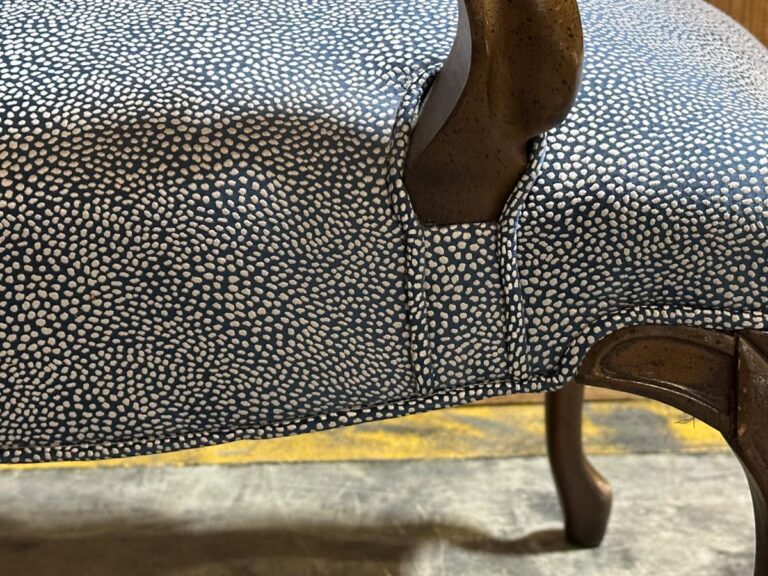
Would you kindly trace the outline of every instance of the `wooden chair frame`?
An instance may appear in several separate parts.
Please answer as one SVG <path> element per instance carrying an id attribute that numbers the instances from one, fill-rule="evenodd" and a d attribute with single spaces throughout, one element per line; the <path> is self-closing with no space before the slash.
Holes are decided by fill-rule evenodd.
<path id="1" fill-rule="evenodd" d="M 524 168 L 524 149 L 529 139 L 557 124 L 571 107 L 578 88 L 582 55 L 581 25 L 576 0 L 459 0 L 461 17 L 454 48 L 425 102 L 421 119 L 415 128 L 406 171 L 406 184 L 415 209 L 424 224 L 496 220 L 512 186 Z M 701 329 L 653 325 L 622 329 L 594 346 L 583 362 L 574 382 L 547 397 L 547 431 L 550 460 L 565 518 L 567 538 L 574 544 L 587 547 L 600 545 L 606 531 L 612 498 L 610 486 L 584 457 L 581 429 L 584 384 L 634 393 L 672 405 L 720 430 L 743 465 L 752 493 L 756 523 L 756 576 L 768 576 L 768 332 L 747 331 L 728 333 Z M 528 86 L 528 90 L 512 89 L 510 80 Z"/>
<path id="2" fill-rule="evenodd" d="M 582 446 L 581 425 L 584 384 L 632 393 L 650 398 L 677 408 L 703 421 L 719 431 L 742 463 L 752 494 L 756 528 L 755 576 L 768 575 L 768 412 L 768 333 L 755 331 L 729 333 L 686 327 L 647 325 L 618 331 L 594 346 L 583 362 L 576 379 L 562 390 L 547 395 L 547 435 L 550 460 L 565 518 L 567 538 L 574 544 L 587 547 L 599 545 L 605 533 L 611 508 L 611 491 L 606 481 L 587 461 Z"/>

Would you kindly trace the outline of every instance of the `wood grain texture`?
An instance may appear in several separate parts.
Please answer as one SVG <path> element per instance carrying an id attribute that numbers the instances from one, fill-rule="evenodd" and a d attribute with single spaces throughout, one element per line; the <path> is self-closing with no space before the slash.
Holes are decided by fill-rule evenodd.
<path id="1" fill-rule="evenodd" d="M 455 45 L 424 104 L 421 117 L 414 130 L 405 173 L 405 183 L 413 208 L 423 225 L 496 221 L 508 197 L 527 167 L 529 140 L 560 123 L 570 110 L 578 91 L 583 53 L 581 20 L 576 0 L 460 0 L 463 12 Z"/>
<path id="2" fill-rule="evenodd" d="M 640 326 L 622 329 L 595 345 L 583 361 L 576 379 L 581 383 L 642 395 L 679 408 L 727 435 L 733 429 L 733 393 L 736 370 L 736 341 L 733 335 L 696 328 L 664 326 Z"/>
<path id="3" fill-rule="evenodd" d="M 765 576 L 768 572 L 768 423 L 765 418 L 768 407 L 768 332 L 745 331 L 740 334 L 738 346 L 739 356 L 739 372 L 736 425 L 735 435 L 728 439 L 735 453 L 741 462 L 747 477 L 752 495 L 756 525 L 756 547 L 755 576 Z"/>
<path id="4" fill-rule="evenodd" d="M 646 325 L 619 330 L 594 345 L 583 361 L 575 381 L 546 399 L 551 457 L 566 520 L 578 528 L 568 538 L 577 545 L 596 545 L 602 535 L 608 514 L 599 505 L 579 506 L 580 501 L 596 502 L 595 495 L 602 493 L 604 480 L 579 455 L 580 442 L 572 437 L 581 433 L 576 422 L 582 403 L 582 393 L 578 386 L 583 383 L 638 394 L 678 408 L 718 429 L 743 465 L 752 494 L 754 507 L 756 535 L 755 576 L 768 576 L 768 420 L 765 416 L 768 411 L 768 332 L 746 331 L 731 333 L 684 327 Z M 571 458 L 567 467 L 577 471 L 566 474 L 561 461 Z"/>
<path id="5" fill-rule="evenodd" d="M 738 21 L 748 29 L 760 40 L 768 47 L 768 0 L 709 0 L 711 4 L 716 6 Z"/>

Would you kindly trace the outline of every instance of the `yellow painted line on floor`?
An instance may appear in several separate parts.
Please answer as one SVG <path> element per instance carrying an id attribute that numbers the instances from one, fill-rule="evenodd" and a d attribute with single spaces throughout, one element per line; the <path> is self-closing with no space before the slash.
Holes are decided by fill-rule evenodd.
<path id="1" fill-rule="evenodd" d="M 646 409 L 666 418 L 669 432 L 681 443 L 691 451 L 706 451 L 714 447 L 729 448 L 720 433 L 715 429 L 679 411 L 673 409 L 663 404 L 652 402 L 647 402 Z"/>
<path id="2" fill-rule="evenodd" d="M 544 407 L 538 404 L 468 406 L 320 432 L 270 440 L 240 441 L 223 445 L 158 455 L 90 462 L 73 462 L 27 465 L 23 468 L 73 468 L 155 466 L 230 465 L 254 463 L 285 463 L 306 462 L 504 458 L 545 455 Z M 625 454 L 634 452 L 669 451 L 703 452 L 724 449 L 725 445 L 717 432 L 700 422 L 688 420 L 679 411 L 651 401 L 640 400 L 627 402 L 594 402 L 587 407 L 583 426 L 584 440 L 591 454 Z M 627 424 L 651 415 L 651 430 L 634 430 Z M 22 468 L 18 465 L 0 465 L 0 470 Z M 636 417 L 628 420 L 630 412 Z"/>

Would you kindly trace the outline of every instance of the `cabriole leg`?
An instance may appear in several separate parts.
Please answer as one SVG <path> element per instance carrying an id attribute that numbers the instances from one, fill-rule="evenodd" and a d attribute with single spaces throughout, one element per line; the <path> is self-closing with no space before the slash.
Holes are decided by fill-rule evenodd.
<path id="1" fill-rule="evenodd" d="M 591 465 L 584 454 L 582 438 L 582 416 L 584 387 L 580 384 L 573 382 L 560 391 L 548 394 L 546 401 L 546 418 L 548 453 L 565 520 L 567 538 L 573 544 L 585 547 L 594 547 L 600 544 L 606 532 L 612 501 L 612 490 L 605 478 Z"/>

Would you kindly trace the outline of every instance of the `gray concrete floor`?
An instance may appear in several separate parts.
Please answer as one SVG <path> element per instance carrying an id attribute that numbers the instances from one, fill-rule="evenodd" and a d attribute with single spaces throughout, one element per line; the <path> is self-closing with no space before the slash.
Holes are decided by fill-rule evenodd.
<path id="1" fill-rule="evenodd" d="M 748 489 L 736 460 L 730 455 L 647 454 L 597 457 L 592 460 L 611 480 L 617 493 L 610 531 L 601 549 L 573 550 L 564 543 L 559 508 L 544 457 L 487 460 L 403 461 L 311 464 L 263 464 L 221 467 L 11 470 L 0 473 L 0 576 L 222 576 L 265 575 L 273 576 L 326 575 L 355 576 L 501 575 L 622 576 L 695 574 L 699 576 L 750 575 L 754 532 Z"/>

